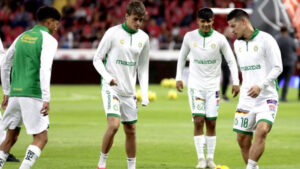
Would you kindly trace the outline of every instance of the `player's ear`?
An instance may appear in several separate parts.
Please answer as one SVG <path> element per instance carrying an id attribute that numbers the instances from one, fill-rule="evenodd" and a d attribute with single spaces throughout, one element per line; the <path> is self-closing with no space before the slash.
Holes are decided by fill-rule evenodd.
<path id="1" fill-rule="evenodd" d="M 247 19 L 244 17 L 242 17 L 241 20 L 244 26 L 245 25 L 247 24 Z"/>
<path id="2" fill-rule="evenodd" d="M 214 23 L 214 18 L 215 17 L 211 18 L 212 24 Z"/>
<path id="3" fill-rule="evenodd" d="M 130 15 L 127 13 L 126 12 L 125 16 L 126 21 L 128 19 Z"/>

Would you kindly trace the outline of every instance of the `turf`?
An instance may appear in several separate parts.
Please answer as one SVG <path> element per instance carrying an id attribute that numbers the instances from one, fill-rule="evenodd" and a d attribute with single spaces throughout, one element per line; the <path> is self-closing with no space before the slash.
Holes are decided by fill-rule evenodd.
<path id="1" fill-rule="evenodd" d="M 52 85 L 51 90 L 52 96 L 50 118 L 49 141 L 40 158 L 32 169 L 95 169 L 98 162 L 101 142 L 103 134 L 106 128 L 106 121 L 101 99 L 100 86 L 78 86 Z M 139 103 L 139 117 L 137 125 L 138 146 L 137 159 L 137 168 L 144 169 L 192 169 L 196 165 L 197 161 L 193 140 L 193 126 L 186 92 L 179 94 L 179 99 L 171 101 L 167 99 L 167 94 L 169 89 L 155 85 L 151 85 L 149 89 L 157 93 L 157 100 L 146 107 L 142 107 Z M 266 150 L 259 163 L 261 169 L 300 169 L 300 113 L 300 102 L 296 101 L 297 91 L 294 89 L 290 89 L 288 98 L 290 103 L 280 103 L 279 109 L 273 129 L 267 139 Z M 215 155 L 215 162 L 218 164 L 224 164 L 228 166 L 232 169 L 245 169 L 236 140 L 236 135 L 232 130 L 233 119 L 237 101 L 236 99 L 230 102 L 221 102 L 217 126 L 217 145 Z M 109 158 L 107 164 L 107 169 L 123 169 L 127 168 L 126 158 L 124 144 L 124 134 L 121 126 L 115 138 L 114 144 L 109 154 Z M 22 160 L 24 156 L 27 145 L 31 143 L 32 137 L 26 134 L 24 128 L 21 133 L 18 141 L 11 152 Z M 20 163 L 6 163 L 3 169 L 15 169 L 19 167 Z"/>

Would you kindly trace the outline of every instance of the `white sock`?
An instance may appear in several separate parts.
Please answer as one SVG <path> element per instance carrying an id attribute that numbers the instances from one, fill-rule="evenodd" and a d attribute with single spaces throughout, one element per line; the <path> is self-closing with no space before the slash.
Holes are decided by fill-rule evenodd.
<path id="1" fill-rule="evenodd" d="M 1 127 L 1 124 L 0 127 L 0 143 L 1 145 L 4 140 L 6 136 L 6 130 Z M 0 111 L 0 123 L 2 123 L 2 115 Z"/>
<path id="2" fill-rule="evenodd" d="M 254 161 L 250 159 L 248 159 L 248 161 L 247 168 L 245 169 L 257 169 L 257 162 Z"/>
<path id="3" fill-rule="evenodd" d="M 136 157 L 132 158 L 127 158 L 128 168 L 129 169 L 136 169 Z"/>
<path id="4" fill-rule="evenodd" d="M 205 140 L 205 136 L 203 135 L 197 135 L 199 136 L 194 136 L 194 141 L 197 154 L 198 160 L 202 158 L 204 159 L 205 158 L 204 155 L 204 150 Z"/>
<path id="5" fill-rule="evenodd" d="M 213 159 L 214 157 L 214 153 L 216 145 L 216 136 L 206 136 L 207 152 L 207 159 Z"/>
<path id="6" fill-rule="evenodd" d="M 3 151 L 0 151 L 0 169 L 2 169 L 2 167 L 3 167 L 6 160 L 9 154 Z"/>
<path id="7" fill-rule="evenodd" d="M 109 153 L 105 154 L 101 152 L 100 155 L 100 157 L 98 165 L 98 169 L 102 169 L 101 168 L 105 169 L 106 167 L 106 159 L 108 158 L 108 154 Z"/>
<path id="8" fill-rule="evenodd" d="M 19 169 L 30 169 L 33 165 L 35 162 L 39 157 L 41 153 L 41 152 L 40 148 L 34 145 L 29 145 L 26 151 L 26 153 L 22 163 Z"/>
<path id="9" fill-rule="evenodd" d="M 6 131 L 4 130 L 2 130 L 1 126 L 0 129 L 0 146 L 5 139 L 6 135 Z"/>

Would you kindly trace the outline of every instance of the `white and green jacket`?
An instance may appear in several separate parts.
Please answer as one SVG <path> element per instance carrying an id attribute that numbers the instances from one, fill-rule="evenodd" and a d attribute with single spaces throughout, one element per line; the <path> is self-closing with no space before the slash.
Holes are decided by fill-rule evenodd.
<path id="1" fill-rule="evenodd" d="M 189 77 L 188 84 L 189 88 L 193 88 L 201 90 L 210 91 L 215 91 L 219 90 L 220 79 L 221 73 L 221 69 L 222 55 L 224 55 L 230 69 L 233 81 L 233 85 L 239 85 L 238 70 L 235 58 L 230 46 L 225 36 L 216 31 L 212 29 L 207 33 L 203 33 L 198 29 L 187 33 L 184 37 L 178 60 L 177 67 L 176 80 L 182 80 L 182 73 L 188 56 L 190 60 L 189 67 Z"/>
<path id="2" fill-rule="evenodd" d="M 39 98 L 45 101 L 50 102 L 50 83 L 52 62 L 56 52 L 58 44 L 55 38 L 50 35 L 49 31 L 45 26 L 37 25 L 30 30 L 23 33 L 16 39 L 7 51 L 6 54 L 2 60 L 1 67 L 1 73 L 2 87 L 5 95 L 9 95 L 11 97 L 28 97 Z M 11 74 L 11 82 L 10 79 L 10 72 Z"/>
<path id="3" fill-rule="evenodd" d="M 102 84 L 107 86 L 114 78 L 117 82 L 118 86 L 111 86 L 112 89 L 122 96 L 135 96 L 136 77 L 138 74 L 138 77 L 142 93 L 142 102 L 144 105 L 148 104 L 148 89 L 149 55 L 149 38 L 147 34 L 141 30 L 135 31 L 128 28 L 124 22 L 123 24 L 117 25 L 110 28 L 106 31 L 99 45 L 94 58 L 94 66 L 103 79 Z"/>
<path id="4" fill-rule="evenodd" d="M 280 50 L 276 41 L 271 35 L 265 32 L 255 29 L 254 33 L 250 37 L 249 41 L 238 39 L 234 42 L 234 48 L 237 58 L 240 69 L 242 73 L 243 80 L 241 89 L 241 93 L 240 97 L 249 97 L 247 93 L 252 86 L 257 85 L 262 89 L 258 97 L 259 98 L 278 98 L 277 87 L 277 78 L 282 71 L 282 63 Z"/>
<path id="5" fill-rule="evenodd" d="M 1 38 L 0 41 L 0 61 L 1 59 L 1 62 L 5 55 L 5 52 L 3 46 Z M 0 64 L 1 64 L 1 63 L 0 62 Z"/>

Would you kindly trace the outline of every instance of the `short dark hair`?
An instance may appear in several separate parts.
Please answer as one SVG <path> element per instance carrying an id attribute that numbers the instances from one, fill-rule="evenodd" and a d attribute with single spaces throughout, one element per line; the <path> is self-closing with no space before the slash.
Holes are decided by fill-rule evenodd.
<path id="1" fill-rule="evenodd" d="M 283 32 L 288 32 L 288 29 L 286 25 L 283 25 L 282 27 L 281 25 L 280 32 L 285 33 Z"/>
<path id="2" fill-rule="evenodd" d="M 234 19 L 240 20 L 241 18 L 245 18 L 249 19 L 249 17 L 248 13 L 241 9 L 235 9 L 231 11 L 227 16 L 227 21 Z"/>
<path id="3" fill-rule="evenodd" d="M 55 20 L 59 21 L 61 19 L 61 15 L 56 8 L 47 6 L 42 6 L 44 7 L 40 7 L 37 11 L 36 16 L 38 22 L 41 22 L 49 18 L 55 19 Z"/>
<path id="4" fill-rule="evenodd" d="M 198 18 L 199 18 L 203 19 L 208 20 L 214 17 L 213 11 L 209 8 L 203 8 L 199 10 L 197 14 Z"/>
<path id="5" fill-rule="evenodd" d="M 135 0 L 133 0 L 129 2 L 126 8 L 126 13 L 129 15 L 134 14 L 140 16 L 145 16 L 146 14 L 146 10 L 144 5 L 141 1 Z"/>

